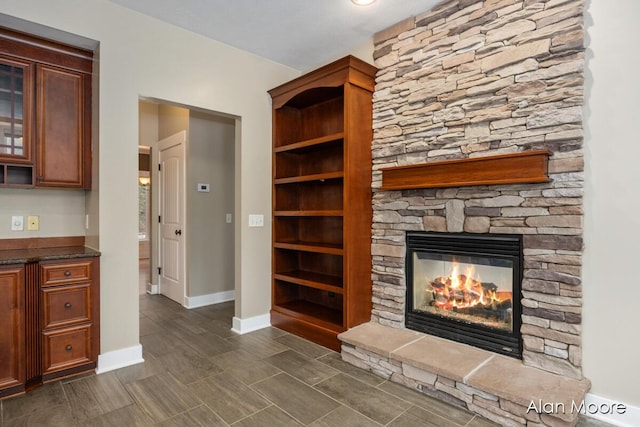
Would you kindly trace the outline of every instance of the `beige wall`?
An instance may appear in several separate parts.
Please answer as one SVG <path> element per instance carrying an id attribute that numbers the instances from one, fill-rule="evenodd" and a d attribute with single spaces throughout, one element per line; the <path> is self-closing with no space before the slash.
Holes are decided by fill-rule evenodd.
<path id="1" fill-rule="evenodd" d="M 48 237 L 65 236 L 85 236 L 85 190 L 24 189 L 3 188 L 0 192 L 0 239 L 5 238 L 13 239 L 18 238 Z M 40 229 L 36 231 L 27 231 L 26 222 L 28 215 L 36 215 L 40 217 Z M 11 215 L 24 216 L 24 231 L 11 231 Z"/>
<path id="2" fill-rule="evenodd" d="M 307 70 L 303 70 L 303 73 L 306 73 L 326 64 L 339 59 L 347 55 L 351 55 L 373 65 L 374 63 L 373 56 L 373 52 L 374 48 L 373 37 L 366 42 L 361 45 L 356 47 L 350 52 L 346 52 L 333 58 L 331 58 L 320 61 L 315 65 L 311 67 Z"/>
<path id="3" fill-rule="evenodd" d="M 93 219 L 99 220 L 92 239 L 99 235 L 99 248 L 102 253 L 101 284 L 101 353 L 118 351 L 139 345 L 138 303 L 137 288 L 130 285 L 138 280 L 137 203 L 136 187 L 130 184 L 137 178 L 138 124 L 138 99 L 147 97 L 229 114 L 242 118 L 236 161 L 237 180 L 240 190 L 236 203 L 236 214 L 240 219 L 251 213 L 264 213 L 268 218 L 270 210 L 270 163 L 264 160 L 270 156 L 271 114 L 267 90 L 297 76 L 299 72 L 136 13 L 104 0 L 60 0 L 53 3 L 47 0 L 3 0 L 3 13 L 99 41 L 99 76 L 100 96 L 95 119 L 99 121 L 99 152 L 95 154 L 99 163 L 99 187 L 90 196 L 93 201 L 87 204 Z M 267 313 L 270 305 L 270 263 L 268 255 L 270 246 L 269 223 L 262 229 L 249 229 L 243 221 L 238 223 L 236 235 L 241 247 L 237 263 L 236 288 L 250 297 L 240 299 L 236 306 L 236 316 L 246 318 Z"/>
<path id="4" fill-rule="evenodd" d="M 187 131 L 187 141 L 189 140 L 188 136 L 189 132 L 189 109 L 165 104 L 160 104 L 158 107 L 158 140 L 162 140 L 182 131 Z"/>
<path id="5" fill-rule="evenodd" d="M 187 154 L 187 256 L 188 281 L 187 296 L 193 297 L 234 290 L 234 223 L 226 223 L 225 213 L 234 214 L 234 146 L 235 120 L 198 113 L 191 111 L 189 123 L 189 150 Z M 197 192 L 197 183 L 209 184 L 210 192 Z"/>
<path id="6" fill-rule="evenodd" d="M 585 153 L 586 157 L 585 200 L 584 306 L 583 311 L 584 373 L 593 383 L 591 393 L 640 407 L 640 372 L 637 368 L 640 352 L 637 328 L 640 323 L 640 286 L 637 279 L 640 249 L 640 170 L 638 163 L 640 156 L 640 144 L 638 140 L 638 97 L 640 89 L 636 70 L 640 67 L 640 59 L 636 53 L 640 34 L 637 18 L 640 14 L 640 3 L 636 0 L 619 0 L 614 3 L 592 0 L 587 2 L 588 7 L 585 19 L 587 32 L 587 65 L 585 121 Z"/>
<path id="7" fill-rule="evenodd" d="M 159 105 L 153 102 L 139 101 L 139 145 L 144 146 L 151 147 L 156 144 L 159 139 L 159 132 L 158 115 Z"/>

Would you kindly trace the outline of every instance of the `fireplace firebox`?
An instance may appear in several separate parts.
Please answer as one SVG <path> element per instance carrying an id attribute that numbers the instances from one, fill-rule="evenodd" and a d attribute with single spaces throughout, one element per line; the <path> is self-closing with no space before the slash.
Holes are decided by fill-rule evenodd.
<path id="1" fill-rule="evenodd" d="M 406 274 L 407 292 L 405 324 L 407 328 L 453 340 L 516 358 L 522 358 L 522 342 L 520 333 L 521 319 L 522 235 L 413 232 L 407 232 Z"/>

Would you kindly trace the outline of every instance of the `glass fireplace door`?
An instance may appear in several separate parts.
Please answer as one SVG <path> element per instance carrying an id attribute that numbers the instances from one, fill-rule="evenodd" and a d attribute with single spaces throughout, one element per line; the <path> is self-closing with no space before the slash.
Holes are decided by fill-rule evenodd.
<path id="1" fill-rule="evenodd" d="M 414 310 L 495 328 L 513 331 L 513 261 L 477 256 L 460 256 L 437 254 L 426 252 L 413 252 L 413 304 Z"/>
<path id="2" fill-rule="evenodd" d="M 521 321 L 522 235 L 451 233 L 407 232 L 406 275 L 407 293 L 405 323 L 407 328 L 454 340 L 499 353 L 519 358 L 523 352 L 520 333 Z"/>

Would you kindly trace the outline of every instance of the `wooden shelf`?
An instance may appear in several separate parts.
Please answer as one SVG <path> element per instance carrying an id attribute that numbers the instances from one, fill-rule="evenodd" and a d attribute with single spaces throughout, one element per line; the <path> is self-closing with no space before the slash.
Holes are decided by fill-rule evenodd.
<path id="1" fill-rule="evenodd" d="M 339 277 L 305 271 L 287 271 L 289 272 L 278 273 L 274 273 L 274 278 L 280 280 L 311 288 L 317 289 L 338 294 L 343 294 L 342 281 L 342 277 Z"/>
<path id="2" fill-rule="evenodd" d="M 274 211 L 274 216 L 288 216 L 295 217 L 293 216 L 302 217 L 300 216 L 309 217 L 339 217 L 343 216 L 343 210 L 301 210 L 299 211 Z"/>
<path id="3" fill-rule="evenodd" d="M 327 244 L 311 242 L 274 242 L 274 248 L 296 250 L 318 253 L 330 254 L 337 255 L 343 255 L 344 251 L 343 250 L 342 245 L 332 244 Z"/>
<path id="4" fill-rule="evenodd" d="M 0 164 L 0 187 L 30 188 L 34 187 L 33 170 L 33 166 L 27 165 L 20 165 Z"/>
<path id="5" fill-rule="evenodd" d="M 549 182 L 548 171 L 548 165 L 549 151 L 540 150 L 492 156 L 441 161 L 417 165 L 382 168 L 382 190 L 395 190 L 425 188 L 438 188 L 483 185 L 495 185 L 525 183 L 540 183 Z"/>
<path id="6" fill-rule="evenodd" d="M 279 153 L 291 151 L 298 151 L 307 149 L 312 148 L 319 145 L 330 143 L 340 140 L 344 138 L 344 132 L 340 132 L 325 136 L 298 142 L 276 147 L 274 149 L 274 153 Z"/>
<path id="7" fill-rule="evenodd" d="M 330 308 L 317 304 L 301 300 L 299 301 L 294 301 L 282 304 L 274 305 L 273 309 L 289 316 L 312 323 L 318 324 L 337 332 L 341 332 L 345 329 L 342 327 L 343 317 L 342 311 Z"/>
<path id="8" fill-rule="evenodd" d="M 293 177 L 283 178 L 274 179 L 274 184 L 278 185 L 283 184 L 287 184 L 307 182 L 314 181 L 321 181 L 333 179 L 341 179 L 345 176 L 343 172 L 333 172 L 329 173 L 322 173 L 310 175 L 298 176 Z"/>
<path id="9" fill-rule="evenodd" d="M 344 179 L 330 179 L 322 181 L 317 180 L 294 183 L 289 183 L 285 185 L 276 185 L 274 182 L 273 191 L 274 200 L 273 205 L 274 209 L 278 211 L 343 211 L 345 203 L 344 192 Z"/>
<path id="10" fill-rule="evenodd" d="M 16 124 L 21 125 L 25 122 L 24 121 L 22 118 L 14 118 L 6 116 L 1 116 L 0 114 L 0 123 L 12 123 Z M 16 135 L 20 137 L 22 136 L 20 135 Z"/>

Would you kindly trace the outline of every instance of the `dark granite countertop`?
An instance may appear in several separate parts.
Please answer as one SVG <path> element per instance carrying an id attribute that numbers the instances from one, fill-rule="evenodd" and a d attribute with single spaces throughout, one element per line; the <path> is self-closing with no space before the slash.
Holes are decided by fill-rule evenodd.
<path id="1" fill-rule="evenodd" d="M 71 247 L 58 247 L 48 248 L 26 249 L 4 250 L 0 250 L 0 265 L 19 264 L 49 260 L 58 260 L 91 257 L 100 257 L 100 252 L 90 248 L 82 246 L 73 246 Z"/>

